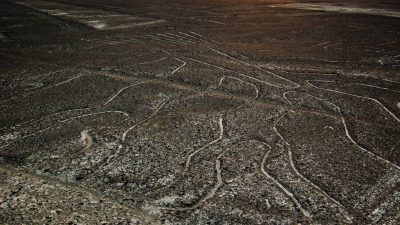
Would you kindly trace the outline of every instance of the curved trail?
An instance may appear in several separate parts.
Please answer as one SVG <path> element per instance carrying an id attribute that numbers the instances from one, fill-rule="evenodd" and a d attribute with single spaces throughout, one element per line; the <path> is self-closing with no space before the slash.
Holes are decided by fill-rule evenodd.
<path id="1" fill-rule="evenodd" d="M 282 119 L 284 115 L 275 121 L 273 128 L 274 132 L 277 134 L 287 147 L 287 149 L 289 160 L 290 165 L 292 169 L 298 177 L 299 177 L 305 182 L 317 190 L 324 196 L 338 206 L 339 206 L 343 214 L 347 221 L 347 222 L 352 223 L 352 218 L 345 209 L 345 207 L 338 201 L 332 197 L 318 186 L 311 181 L 305 177 L 299 172 L 294 164 L 291 148 L 290 144 L 286 141 L 286 140 L 278 131 L 276 127 L 277 123 Z"/>
<path id="2" fill-rule="evenodd" d="M 331 89 L 319 87 L 312 84 L 311 84 L 310 80 L 306 80 L 306 83 L 313 87 L 321 90 L 325 90 L 327 91 L 336 93 L 350 96 L 358 98 L 368 99 L 367 100 L 373 101 L 379 105 L 387 112 L 398 122 L 400 122 L 400 119 L 392 112 L 384 106 L 381 102 L 376 99 L 368 97 L 361 96 L 344 92 Z M 313 81 L 322 82 L 333 82 L 331 81 L 317 80 L 313 80 Z"/>
<path id="3" fill-rule="evenodd" d="M 210 142 L 204 146 L 196 150 L 190 154 L 187 158 L 185 165 L 185 172 L 187 172 L 190 166 L 191 160 L 195 155 L 203 150 L 208 147 L 216 143 L 221 140 L 222 140 L 224 134 L 223 119 L 222 115 L 221 115 L 218 122 L 219 126 L 219 137 L 216 139 Z"/>
<path id="4" fill-rule="evenodd" d="M 106 161 L 105 165 L 109 164 L 112 159 L 118 156 L 123 148 L 123 144 L 125 141 L 128 133 L 138 126 L 146 122 L 155 116 L 163 107 L 168 102 L 166 101 L 159 105 L 154 112 L 148 117 L 136 123 L 132 126 L 125 130 L 123 134 L 122 133 L 121 142 L 122 142 L 118 147 L 115 153 L 109 156 Z"/>
<path id="5" fill-rule="evenodd" d="M 0 105 L 16 99 L 20 97 L 26 97 L 33 94 L 46 90 L 65 84 L 77 79 L 82 78 L 80 77 L 85 76 L 85 74 L 80 74 L 80 75 L 68 79 L 53 85 L 46 87 L 43 88 L 38 90 L 26 93 L 21 96 L 14 96 L 8 99 L 1 102 L 0 101 Z"/>
<path id="6" fill-rule="evenodd" d="M 155 116 L 162 108 L 167 102 L 168 101 L 165 101 L 156 108 L 155 112 L 152 113 L 154 114 L 152 114 L 147 118 L 143 120 L 142 120 L 129 128 L 123 133 L 121 140 L 124 141 L 125 141 L 127 134 L 136 127 L 141 124 L 149 120 Z"/>
<path id="7" fill-rule="evenodd" d="M 385 78 L 382 78 L 382 80 L 393 83 L 400 84 L 400 81 L 396 81 Z"/>
<path id="8" fill-rule="evenodd" d="M 345 121 L 344 117 L 341 112 L 339 107 L 338 109 L 339 111 L 342 116 L 341 115 L 341 120 L 344 128 L 345 130 L 346 135 L 351 142 L 361 150 L 365 153 L 369 155 L 373 158 L 377 159 L 377 160 L 388 164 L 394 167 L 398 170 L 400 171 L 400 167 L 397 165 L 375 154 L 361 146 L 352 138 L 347 127 L 347 125 Z"/>
<path id="9" fill-rule="evenodd" d="M 143 84 L 152 82 L 156 80 L 157 79 L 152 79 L 150 80 L 142 81 L 125 87 L 121 89 L 102 105 L 106 105 L 110 103 L 124 91 L 130 88 Z M 166 77 L 170 76 L 174 74 L 186 66 L 187 62 L 184 61 L 177 58 L 174 59 L 178 61 L 183 63 L 180 65 L 175 69 L 167 76 Z M 168 57 L 165 57 L 161 59 L 154 61 L 141 63 L 144 64 L 145 64 L 157 62 L 161 61 L 167 58 Z"/>
<path id="10" fill-rule="evenodd" d="M 213 188 L 200 200 L 193 205 L 188 207 L 159 207 L 157 206 L 156 208 L 161 210 L 178 211 L 187 211 L 192 210 L 198 207 L 199 207 L 209 199 L 212 198 L 223 183 L 222 176 L 221 167 L 221 163 L 220 158 L 217 158 L 215 162 L 216 178 L 216 182 Z"/>
<path id="11" fill-rule="evenodd" d="M 179 59 L 180 58 L 175 58 L 175 60 L 182 62 L 182 64 L 168 75 L 169 76 L 173 75 L 184 67 L 186 66 L 187 62 Z"/>
<path id="12" fill-rule="evenodd" d="M 153 81 L 155 80 L 146 80 L 148 81 L 144 81 L 136 83 L 132 85 L 127 86 L 121 89 L 114 95 L 106 101 L 103 105 L 106 105 L 110 103 L 111 102 L 124 91 L 130 88 L 137 86 L 141 84 L 148 83 Z"/>
<path id="13" fill-rule="evenodd" d="M 388 164 L 392 166 L 398 170 L 400 170 L 400 167 L 397 165 L 375 154 L 363 147 L 354 140 L 350 134 L 344 117 L 341 111 L 340 107 L 335 104 L 331 102 L 309 94 L 304 93 L 314 98 L 327 103 L 331 105 L 337 110 L 340 115 L 341 121 L 347 137 L 353 144 L 363 152 L 370 156 L 371 157 L 386 164 Z"/>
<path id="14" fill-rule="evenodd" d="M 68 83 L 83 76 L 85 76 L 85 74 L 81 74 L 77 76 L 58 83 L 56 84 L 39 90 L 25 94 L 24 97 L 35 93 L 55 87 L 59 86 L 63 84 Z M 106 105 L 111 102 L 125 90 L 138 85 L 151 82 L 154 80 L 147 80 L 149 81 L 145 81 L 141 82 L 125 87 L 121 89 L 107 101 L 102 105 Z M 64 112 L 77 111 L 78 111 L 97 108 L 96 107 L 92 107 L 90 108 L 80 109 L 68 110 L 61 112 L 55 113 L 51 115 L 45 117 L 32 122 L 28 122 L 26 123 L 31 124 L 39 122 L 47 118 L 61 114 Z M 12 142 L 2 146 L 0 146 L 0 149 L 6 147 L 19 140 L 22 139 L 41 133 L 57 125 L 53 125 L 51 126 L 39 131 L 32 134 L 26 135 L 17 139 Z M 180 65 L 175 69 L 167 76 L 169 76 L 174 74 L 183 68 L 187 63 L 184 61 L 177 58 L 174 59 L 178 61 L 183 63 Z M 164 57 L 164 58 L 149 62 L 139 63 L 140 64 L 145 64 L 157 62 L 161 61 L 166 59 L 168 57 Z M 4 103 L 16 98 L 18 97 L 14 97 L 12 98 L 7 100 L 1 103 Z M 95 113 L 91 114 L 86 114 L 89 115 L 93 115 L 100 114 L 102 113 Z M 63 123 L 68 121 L 69 120 L 64 120 L 58 123 Z M 84 117 L 82 116 L 77 116 L 79 117 L 75 117 L 71 118 L 71 119 Z M 116 111 L 105 111 L 108 112 L 118 112 Z M 124 112 L 126 116 L 130 117 L 129 116 L 129 115 Z"/>
<path id="15" fill-rule="evenodd" d="M 56 124 L 55 124 L 43 129 L 31 134 L 29 134 L 14 140 L 6 145 L 0 146 L 0 149 L 4 148 L 20 140 L 37 135 L 37 134 L 42 133 L 52 128 L 57 126 L 58 124 L 65 123 L 72 120 L 80 118 L 88 117 L 96 115 L 111 113 L 123 114 L 124 116 L 129 117 L 131 117 L 126 112 L 120 111 L 104 111 L 102 112 L 92 113 L 74 117 L 67 119 L 61 121 Z"/>
<path id="16" fill-rule="evenodd" d="M 254 97 L 248 101 L 244 103 L 237 107 L 237 108 L 241 108 L 243 105 L 248 104 L 258 98 L 259 94 L 259 90 L 256 85 L 253 84 L 242 80 L 241 79 L 230 76 L 223 76 L 219 81 L 218 86 L 221 86 L 224 79 L 225 80 L 227 78 L 233 79 L 238 81 L 244 83 L 253 87 L 255 91 L 255 97 Z"/>
<path id="17" fill-rule="evenodd" d="M 222 185 L 223 183 L 221 167 L 221 159 L 224 154 L 228 152 L 234 147 L 242 143 L 248 141 L 242 141 L 240 142 L 235 144 L 231 147 L 224 151 L 218 155 L 215 161 L 216 178 L 216 182 L 213 188 L 200 200 L 196 203 L 191 206 L 187 207 L 156 207 L 157 209 L 175 211 L 187 211 L 192 210 L 199 207 L 209 199 L 213 197 L 218 190 Z M 263 143 L 265 144 L 270 147 L 267 143 Z"/>
<path id="18" fill-rule="evenodd" d="M 288 102 L 291 107 L 294 107 L 293 103 L 285 96 L 290 93 L 295 93 L 295 91 L 288 91 L 284 93 L 283 94 L 283 98 L 286 99 L 284 100 Z"/>
<path id="19" fill-rule="evenodd" d="M 266 161 L 270 152 L 270 149 L 264 156 L 261 163 L 261 170 L 264 175 L 270 180 L 280 189 L 293 201 L 295 205 L 300 211 L 303 215 L 305 217 L 312 221 L 312 217 L 310 213 L 304 209 L 297 199 L 294 197 L 293 193 L 292 193 L 288 190 L 278 181 L 270 175 L 269 175 L 265 169 L 265 167 Z"/>

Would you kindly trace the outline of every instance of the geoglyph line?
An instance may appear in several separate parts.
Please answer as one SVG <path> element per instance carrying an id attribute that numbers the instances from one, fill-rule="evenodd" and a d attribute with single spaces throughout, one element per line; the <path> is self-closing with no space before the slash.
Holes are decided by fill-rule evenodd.
<path id="1" fill-rule="evenodd" d="M 148 81 L 144 81 L 136 83 L 132 85 L 130 85 L 121 89 L 114 95 L 106 101 L 103 105 L 106 105 L 110 103 L 111 102 L 124 91 L 130 88 L 146 83 L 152 82 L 154 80 L 146 80 Z"/>
<path id="2" fill-rule="evenodd" d="M 249 79 L 254 80 L 261 83 L 267 84 L 267 85 L 279 88 L 283 88 L 282 87 L 268 82 L 263 80 L 261 80 L 257 78 L 253 77 L 237 72 L 221 67 L 216 65 L 212 64 L 196 59 L 184 56 L 185 58 L 202 64 L 207 65 L 211 67 L 217 68 L 224 71 L 233 73 L 238 75 L 241 76 L 245 77 Z"/>
<path id="3" fill-rule="evenodd" d="M 217 53 L 230 59 L 232 60 L 230 61 L 236 64 L 237 64 L 241 63 L 248 66 L 256 68 L 271 75 L 290 83 L 294 85 L 295 86 L 290 88 L 296 88 L 300 87 L 300 84 L 294 82 L 277 74 L 270 71 L 264 69 L 260 67 L 246 62 L 231 56 L 225 53 L 210 47 L 207 48 Z M 281 89 L 281 86 L 275 85 L 275 87 L 280 87 Z"/>
<path id="4" fill-rule="evenodd" d="M 324 196 L 338 206 L 339 206 L 343 214 L 347 221 L 347 222 L 351 223 L 353 219 L 349 215 L 345 209 L 345 207 L 338 201 L 332 197 L 323 190 L 321 188 L 305 177 L 299 172 L 294 164 L 291 148 L 290 144 L 286 141 L 286 140 L 278 131 L 276 127 L 277 123 L 282 119 L 285 114 L 284 115 L 277 119 L 274 123 L 273 129 L 276 134 L 277 134 L 287 147 L 288 156 L 290 165 L 292 169 L 298 177 L 299 177 L 305 182 L 317 190 Z"/>
<path id="5" fill-rule="evenodd" d="M 191 34 L 196 36 L 203 40 L 203 41 L 210 42 L 217 42 L 215 41 L 210 39 L 202 35 L 192 31 L 189 31 L 190 34 L 191 32 Z"/>
<path id="6" fill-rule="evenodd" d="M 287 4 L 279 4 L 268 6 L 271 7 L 292 8 L 297 9 L 316 11 L 320 11 L 336 13 L 343 14 L 362 14 L 379 16 L 394 17 L 400 18 L 400 12 L 396 11 L 386 10 L 388 9 L 374 8 L 367 8 L 354 5 L 340 6 L 332 4 L 326 3 L 291 3 Z"/>
<path id="7" fill-rule="evenodd" d="M 217 158 L 215 162 L 216 180 L 216 182 L 214 186 L 203 198 L 193 205 L 188 207 L 158 207 L 156 208 L 162 210 L 177 211 L 187 211 L 192 210 L 202 205 L 203 204 L 209 199 L 213 197 L 223 183 L 222 176 L 221 166 L 221 162 L 220 158 Z"/>
<path id="8" fill-rule="evenodd" d="M 274 76 L 286 81 L 287 82 L 288 82 L 294 85 L 294 87 L 290 87 L 288 88 L 293 88 L 295 89 L 300 87 L 301 85 L 295 82 L 281 76 L 277 74 L 270 71 L 264 69 L 258 66 L 252 66 L 254 67 L 261 70 L 262 71 Z"/>
<path id="9" fill-rule="evenodd" d="M 187 211 L 192 210 L 200 206 L 204 203 L 209 199 L 213 197 L 218 190 L 222 185 L 223 183 L 221 167 L 221 160 L 222 156 L 228 152 L 234 147 L 246 141 L 242 141 L 240 142 L 235 144 L 231 147 L 224 151 L 218 155 L 215 161 L 216 181 L 215 185 L 214 186 L 203 198 L 193 205 L 188 207 L 157 207 L 157 208 L 162 210 L 179 211 Z M 270 147 L 267 143 L 263 143 L 265 144 Z"/>
<path id="10" fill-rule="evenodd" d="M 204 146 L 196 150 L 190 154 L 187 158 L 185 165 L 185 171 L 186 173 L 189 169 L 192 158 L 197 154 L 208 147 L 222 140 L 224 133 L 223 121 L 223 117 L 221 114 L 220 117 L 218 121 L 219 129 L 219 137 L 216 139 L 210 142 Z"/>
<path id="11" fill-rule="evenodd" d="M 131 131 L 138 126 L 148 121 L 156 115 L 163 107 L 167 102 L 168 101 L 164 101 L 164 102 L 160 104 L 152 114 L 148 117 L 136 123 L 132 126 L 125 130 L 121 137 L 121 143 L 118 147 L 115 153 L 107 158 L 106 163 L 106 165 L 110 163 L 112 159 L 117 157 L 120 153 L 123 148 L 123 143 L 124 143 L 129 132 Z"/>
<path id="12" fill-rule="evenodd" d="M 247 139 L 246 141 L 242 141 L 229 148 L 218 155 L 216 160 L 215 161 L 216 178 L 216 182 L 213 188 L 208 192 L 206 196 L 193 205 L 188 207 L 157 207 L 157 209 L 173 211 L 188 211 L 197 208 L 203 204 L 209 199 L 213 197 L 218 190 L 222 185 L 223 183 L 221 167 L 221 158 L 234 147 L 242 143 L 247 142 Z M 301 206 L 291 193 L 286 190 L 283 186 L 279 186 L 281 184 L 267 174 L 266 173 L 264 168 L 265 164 L 265 160 L 263 158 L 263 164 L 261 165 L 261 169 L 266 176 L 272 178 L 278 185 L 279 187 L 283 187 L 283 189 L 287 191 L 286 194 L 289 193 L 288 196 L 289 196 L 299 205 L 295 204 L 301 208 L 299 208 L 301 212 L 306 212 L 304 215 L 310 215 L 304 210 L 305 211 L 303 211 Z M 260 142 L 266 145 L 269 149 L 272 149 L 270 145 L 264 142 Z M 311 219 L 309 216 L 307 218 Z"/>
<path id="13" fill-rule="evenodd" d="M 331 89 L 319 87 L 312 84 L 311 84 L 310 80 L 306 80 L 306 83 L 315 88 L 332 92 L 345 95 L 351 96 L 353 97 L 366 99 L 374 102 L 381 106 L 384 110 L 390 114 L 397 122 L 400 122 L 400 119 L 392 112 L 384 106 L 381 102 L 376 99 L 368 97 L 361 96 L 344 92 Z M 313 81 L 320 82 L 333 82 L 331 81 L 317 80 L 313 80 Z"/>
<path id="14" fill-rule="evenodd" d="M 253 87 L 255 91 L 255 95 L 254 97 L 243 104 L 237 107 L 237 108 L 241 108 L 242 106 L 251 102 L 258 98 L 259 94 L 259 91 L 256 85 L 253 84 L 242 80 L 241 79 L 230 76 L 223 76 L 219 81 L 218 85 L 221 86 L 224 79 L 225 80 L 227 78 L 233 79 L 238 81 L 242 83 L 244 83 Z"/>
<path id="15" fill-rule="evenodd" d="M 173 71 L 171 73 L 169 76 L 173 75 L 174 74 L 180 70 L 184 67 L 186 66 L 187 62 L 179 59 L 177 58 L 175 58 L 176 60 L 182 62 L 182 64 L 177 68 Z"/>
<path id="16" fill-rule="evenodd" d="M 395 169 L 400 170 L 400 167 L 397 165 L 375 154 L 358 144 L 351 136 L 349 131 L 344 117 L 342 112 L 341 111 L 340 107 L 335 104 L 331 102 L 317 97 L 309 94 L 306 94 L 317 99 L 325 102 L 331 105 L 337 110 L 340 115 L 342 124 L 345 131 L 345 133 L 348 139 L 359 149 L 363 152 L 370 156 L 378 161 L 385 163 L 394 167 Z M 318 89 L 321 89 L 317 87 L 312 85 L 314 87 Z"/>
<path id="17" fill-rule="evenodd" d="M 378 86 L 374 85 L 367 84 L 361 83 L 354 83 L 358 85 L 370 87 L 379 89 L 391 91 L 400 93 L 400 90 L 396 90 L 388 88 Z"/>
<path id="18" fill-rule="evenodd" d="M 161 104 L 161 105 L 157 107 L 154 113 L 152 114 L 147 118 L 137 123 L 126 130 L 123 134 L 121 140 L 124 142 L 128 133 L 136 127 L 141 124 L 149 120 L 156 115 L 167 102 L 166 101 Z"/>
<path id="19" fill-rule="evenodd" d="M 2 146 L 0 146 L 0 149 L 4 148 L 16 142 L 17 141 L 30 137 L 31 137 L 44 132 L 51 129 L 51 128 L 55 127 L 59 124 L 65 123 L 70 121 L 76 119 L 97 115 L 109 113 L 113 113 L 122 114 L 127 117 L 130 115 L 125 112 L 121 111 L 102 111 L 104 112 L 99 112 L 87 114 L 82 115 L 74 117 L 67 119 L 61 121 L 56 124 L 52 125 L 48 127 L 38 131 L 31 134 L 26 135 L 14 140 L 7 144 Z"/>
<path id="20" fill-rule="evenodd" d="M 176 34 L 172 34 L 167 32 L 166 34 L 179 39 L 183 41 L 184 41 L 191 43 L 195 43 L 190 39 L 189 39 L 186 37 L 180 36 Z"/>
<path id="21" fill-rule="evenodd" d="M 136 35 L 135 37 L 144 39 L 144 40 L 148 41 L 149 39 L 152 40 L 163 41 L 163 40 L 156 37 L 150 37 L 146 35 L 142 36 L 144 35 Z"/>
<path id="22" fill-rule="evenodd" d="M 163 23 L 166 21 L 161 19 L 159 20 L 155 20 L 151 21 L 141 22 L 133 23 L 125 25 L 121 25 L 112 27 L 105 28 L 108 29 L 123 29 L 135 27 L 141 26 L 154 25 L 159 23 Z"/>
<path id="23" fill-rule="evenodd" d="M 151 61 L 149 61 L 135 64 L 138 65 L 144 65 L 160 62 L 165 60 L 169 57 L 164 57 L 159 59 Z"/>
<path id="24" fill-rule="evenodd" d="M 66 80 L 58 83 L 54 85 L 49 86 L 38 90 L 26 93 L 21 96 L 22 97 L 26 97 L 33 94 L 59 86 L 70 82 L 77 79 L 81 78 L 81 77 L 86 75 L 82 74 L 77 76 Z M 20 97 L 18 96 L 14 96 L 10 98 L 1 102 L 0 103 L 1 104 L 3 104 L 16 99 Z"/>
<path id="25" fill-rule="evenodd" d="M 125 87 L 121 89 L 114 95 L 108 100 L 102 105 L 106 105 L 110 103 L 111 102 L 123 92 L 128 89 L 142 84 L 149 83 L 155 81 L 155 79 L 151 79 L 151 80 L 144 81 L 133 84 Z M 184 61 L 177 58 L 174 59 L 182 63 L 181 65 L 180 65 L 175 69 L 167 76 L 166 77 L 170 76 L 174 74 L 180 70 L 184 67 L 185 67 L 187 63 Z M 164 58 L 157 60 L 149 62 L 140 63 L 141 65 L 146 64 L 157 62 L 159 62 L 166 59 L 168 57 L 164 57 Z"/>
<path id="26" fill-rule="evenodd" d="M 277 180 L 270 175 L 269 175 L 265 169 L 265 165 L 270 151 L 270 149 L 264 156 L 261 163 L 261 170 L 264 175 L 270 180 L 280 189 L 292 200 L 295 205 L 300 211 L 303 215 L 304 216 L 310 220 L 312 220 L 312 217 L 310 213 L 302 207 L 302 206 L 292 193 L 287 189 Z"/>
<path id="27" fill-rule="evenodd" d="M 66 80 L 58 83 L 54 85 L 46 87 L 42 89 L 38 90 L 34 92 L 27 93 L 26 95 L 28 95 L 39 92 L 45 90 L 52 88 L 57 87 L 64 84 L 68 83 L 72 81 L 80 78 L 86 75 L 84 74 L 79 75 L 77 76 Z"/>
<path id="28" fill-rule="evenodd" d="M 166 39 L 167 40 L 173 41 L 179 43 L 185 44 L 190 43 L 189 41 L 174 37 L 175 36 L 172 36 L 164 34 L 157 33 L 157 35 L 162 37 Z"/>
<path id="29" fill-rule="evenodd" d="M 162 38 L 164 37 L 161 37 L 153 35 L 147 35 L 143 36 L 137 36 L 145 39 L 149 39 L 150 37 L 150 39 L 162 42 L 171 43 L 177 44 L 181 44 L 181 42 L 173 40 Z"/>
<path id="30" fill-rule="evenodd" d="M 391 80 L 386 78 L 382 78 L 382 80 L 393 83 L 400 84 L 400 82 L 398 81 Z"/>
<path id="31" fill-rule="evenodd" d="M 290 106 L 294 107 L 293 103 L 285 96 L 290 93 L 295 93 L 295 91 L 288 91 L 284 93 L 283 96 L 284 99 L 286 99 L 284 100 L 288 102 Z"/>
<path id="32" fill-rule="evenodd" d="M 346 135 L 352 143 L 365 153 L 369 155 L 373 158 L 374 158 L 379 161 L 386 163 L 393 166 L 394 167 L 398 170 L 400 170 L 400 167 L 397 165 L 375 154 L 366 149 L 358 144 L 351 136 L 347 127 L 347 125 L 343 116 L 340 110 L 340 108 L 338 108 L 339 112 L 340 112 L 341 116 L 342 123 L 345 130 Z"/>
<path id="33" fill-rule="evenodd" d="M 197 40 L 203 42 L 204 42 L 204 40 L 191 35 L 184 32 L 179 32 L 179 34 L 181 34 L 191 38 L 192 39 Z"/>
<path id="34" fill-rule="evenodd" d="M 27 124 L 29 125 L 37 123 L 45 120 L 51 117 L 59 115 L 67 112 L 80 111 L 88 110 L 93 109 L 93 107 L 89 107 L 87 108 L 77 109 L 67 110 L 60 112 L 54 113 L 49 115 L 33 121 L 29 121 L 19 124 L 18 126 Z"/>
<path id="35" fill-rule="evenodd" d="M 230 59 L 232 60 L 230 61 L 236 64 L 239 64 L 235 58 L 226 54 L 211 47 L 208 47 L 208 49 L 212 50 L 212 51 L 217 53 Z"/>

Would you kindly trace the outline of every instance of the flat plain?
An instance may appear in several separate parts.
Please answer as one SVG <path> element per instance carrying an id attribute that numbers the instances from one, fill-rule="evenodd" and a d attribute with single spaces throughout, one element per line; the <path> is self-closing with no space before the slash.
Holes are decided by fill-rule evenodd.
<path id="1" fill-rule="evenodd" d="M 289 224 L 400 224 L 400 4 L 396 1 L 333 1 L 169 0 L 133 1 L 79 0 L 9 0 L 0 3 L 0 224 Z"/>

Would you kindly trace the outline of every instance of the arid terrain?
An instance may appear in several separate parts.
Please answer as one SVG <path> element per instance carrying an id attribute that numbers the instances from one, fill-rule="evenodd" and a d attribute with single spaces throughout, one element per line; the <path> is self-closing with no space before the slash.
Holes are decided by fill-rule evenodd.
<path id="1" fill-rule="evenodd" d="M 370 0 L 333 1 L 223 0 L 128 0 L 3 0 L 0 6 L 0 224 L 250 224 L 400 224 L 400 2 L 393 0 L 379 2 Z"/>

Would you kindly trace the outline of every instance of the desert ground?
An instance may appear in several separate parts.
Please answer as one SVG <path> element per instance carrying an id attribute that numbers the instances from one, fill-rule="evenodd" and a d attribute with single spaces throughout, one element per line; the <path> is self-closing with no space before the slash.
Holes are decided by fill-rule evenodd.
<path id="1" fill-rule="evenodd" d="M 260 224 L 400 224 L 400 2 L 393 0 L 384 1 L 360 0 L 343 1 L 213 0 L 145 0 L 3 0 L 0 6 L 0 224 Z"/>

